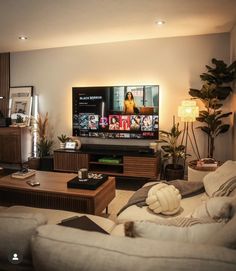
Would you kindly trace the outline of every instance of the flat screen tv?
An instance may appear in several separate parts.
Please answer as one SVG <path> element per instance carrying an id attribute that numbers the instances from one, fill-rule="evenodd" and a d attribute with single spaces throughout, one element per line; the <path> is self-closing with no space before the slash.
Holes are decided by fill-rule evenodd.
<path id="1" fill-rule="evenodd" d="M 73 136 L 86 137 L 92 137 L 118 139 L 158 139 L 159 121 L 159 85 L 140 85 L 136 86 L 111 86 L 89 87 L 72 87 L 73 109 Z"/>

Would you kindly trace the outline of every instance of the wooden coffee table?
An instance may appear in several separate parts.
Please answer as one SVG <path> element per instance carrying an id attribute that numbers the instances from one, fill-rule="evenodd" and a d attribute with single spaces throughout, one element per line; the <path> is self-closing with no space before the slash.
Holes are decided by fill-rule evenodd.
<path id="1" fill-rule="evenodd" d="M 18 205 L 23 205 L 42 208 L 58 209 L 79 212 L 98 215 L 105 209 L 115 196 L 115 177 L 108 177 L 108 180 L 105 182 L 95 190 L 89 190 L 73 188 L 67 188 L 67 182 L 78 175 L 70 173 L 60 173 L 52 172 L 36 171 L 35 175 L 24 180 L 20 179 L 12 178 L 11 175 L 6 176 L 0 179 L 0 204 L 5 206 Z M 25 182 L 29 180 L 36 180 L 40 182 L 40 186 L 30 186 Z"/>

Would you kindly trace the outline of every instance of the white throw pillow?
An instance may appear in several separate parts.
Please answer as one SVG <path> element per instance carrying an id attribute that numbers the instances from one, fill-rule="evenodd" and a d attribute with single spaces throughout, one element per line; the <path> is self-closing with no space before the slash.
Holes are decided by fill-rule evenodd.
<path id="1" fill-rule="evenodd" d="M 156 185 L 155 185 L 149 190 L 148 195 L 146 199 L 146 202 L 149 208 L 150 209 L 155 213 L 161 213 L 167 215 L 172 215 L 178 212 L 180 208 L 180 204 L 181 196 L 178 189 L 177 189 L 172 185 L 168 185 L 164 183 L 160 183 Z"/>

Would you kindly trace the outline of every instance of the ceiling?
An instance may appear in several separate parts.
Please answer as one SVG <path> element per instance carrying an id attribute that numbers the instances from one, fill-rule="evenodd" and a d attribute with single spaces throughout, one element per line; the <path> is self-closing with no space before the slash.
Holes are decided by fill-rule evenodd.
<path id="1" fill-rule="evenodd" d="M 180 36 L 230 32 L 233 26 L 236 22 L 236 0 L 0 0 L 0 52 L 9 52 L 78 45 L 91 44 L 132 40 Z M 165 25 L 159 26 L 154 23 L 159 19 L 166 21 Z M 22 35 L 26 35 L 28 39 L 24 41 L 17 38 Z"/>

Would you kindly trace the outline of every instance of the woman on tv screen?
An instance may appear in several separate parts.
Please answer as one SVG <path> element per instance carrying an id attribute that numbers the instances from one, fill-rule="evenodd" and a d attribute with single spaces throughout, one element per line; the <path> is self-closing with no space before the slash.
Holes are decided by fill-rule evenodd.
<path id="1" fill-rule="evenodd" d="M 130 92 L 127 92 L 125 97 L 124 104 L 124 113 L 128 114 L 132 114 L 137 113 L 137 109 L 132 92 L 128 91 Z"/>

